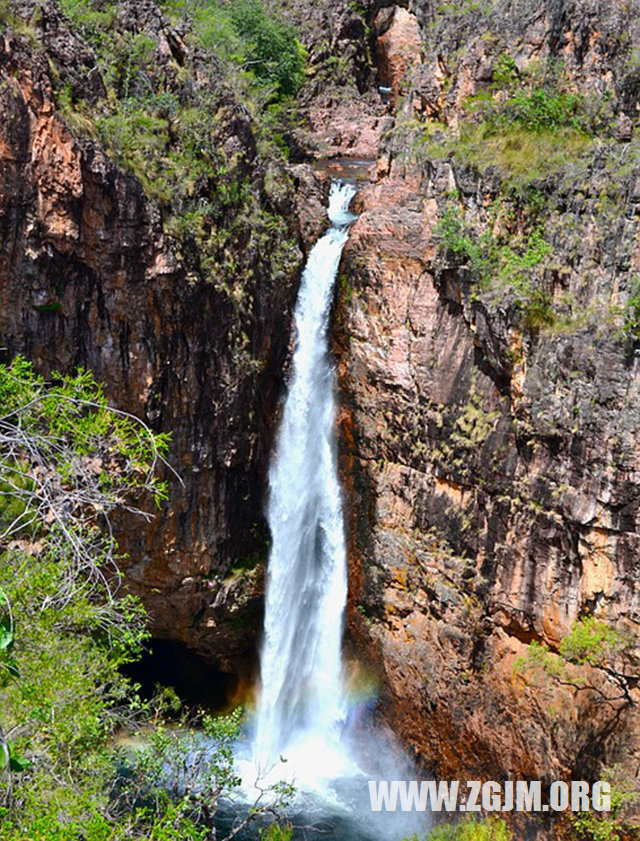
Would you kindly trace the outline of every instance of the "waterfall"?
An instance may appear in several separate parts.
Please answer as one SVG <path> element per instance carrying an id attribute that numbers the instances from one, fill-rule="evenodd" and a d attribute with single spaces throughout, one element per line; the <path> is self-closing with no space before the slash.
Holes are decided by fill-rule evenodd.
<path id="1" fill-rule="evenodd" d="M 269 560 L 263 647 L 261 654 L 261 692 L 258 705 L 254 749 L 255 760 L 263 768 L 273 767 L 281 755 L 288 757 L 302 746 L 311 762 L 318 762 L 318 752 L 339 744 L 339 729 L 345 713 L 341 655 L 344 610 L 347 594 L 346 552 L 341 491 L 338 478 L 335 433 L 335 377 L 328 353 L 328 328 L 334 284 L 350 225 L 356 218 L 347 210 L 356 190 L 350 184 L 332 182 L 328 211 L 331 226 L 311 250 L 303 275 L 295 312 L 296 341 L 290 385 L 284 408 L 275 456 L 270 467 L 268 518 L 273 543 Z"/>

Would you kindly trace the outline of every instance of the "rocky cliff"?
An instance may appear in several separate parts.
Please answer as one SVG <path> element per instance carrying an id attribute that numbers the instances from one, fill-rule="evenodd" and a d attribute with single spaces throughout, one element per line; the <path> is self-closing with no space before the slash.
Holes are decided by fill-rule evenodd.
<path id="1" fill-rule="evenodd" d="M 279 161 L 256 150 L 259 127 L 218 66 L 162 17 L 154 3 L 122 4 L 119 24 L 108 23 L 118 35 L 106 56 L 102 31 L 72 26 L 55 3 L 22 4 L 0 35 L 0 334 L 4 353 L 22 352 L 45 373 L 80 366 L 92 368 L 113 403 L 172 435 L 170 498 L 148 527 L 121 522 L 119 532 L 130 586 L 144 597 L 157 636 L 182 639 L 231 672 L 252 656 L 261 622 L 261 572 L 267 538 L 263 515 L 265 471 L 288 341 L 298 259 L 291 195 Z M 154 142 L 162 127 L 158 115 L 142 115 L 117 87 L 125 82 L 150 87 L 174 110 L 167 120 L 167 140 L 160 158 L 127 159 L 124 153 Z M 164 163 L 170 154 L 185 156 L 187 169 L 174 174 Z M 198 134 L 195 154 L 180 137 L 181 125 Z M 129 68 L 142 47 L 150 52 L 133 73 Z M 121 62 L 122 76 L 114 81 L 108 61 Z M 95 124 L 113 131 L 96 137 Z M 268 193 L 269 178 L 283 185 Z M 178 192 L 189 179 L 189 195 Z"/>
<path id="2" fill-rule="evenodd" d="M 336 327 L 342 401 L 342 471 L 348 491 L 351 558 L 351 633 L 382 675 L 386 715 L 432 769 L 443 777 L 580 777 L 622 760 L 633 777 L 638 758 L 638 651 L 627 659 L 627 700 L 595 669 L 590 676 L 597 688 L 587 693 L 520 668 L 532 641 L 555 653 L 577 620 L 594 615 L 637 644 L 639 615 L 638 427 L 640 416 L 636 313 L 639 267 L 638 69 L 629 44 L 637 43 L 638 9 L 633 3 L 461 3 L 457 7 L 417 2 L 404 7 L 368 8 L 367 19 L 380 85 L 393 89 L 377 158 L 377 178 L 360 192 L 360 218 L 353 230 L 339 287 Z M 570 104 L 564 116 L 541 111 Z"/>
<path id="3" fill-rule="evenodd" d="M 270 4 L 297 26 L 308 52 L 308 68 L 294 120 L 269 130 L 264 100 L 252 99 L 226 66 L 198 44 L 185 20 L 172 20 L 152 2 L 100 5 L 74 21 L 72 4 L 18 2 L 0 35 L 0 231 L 0 335 L 7 352 L 23 351 L 44 371 L 91 366 L 116 404 L 173 433 L 172 463 L 183 481 L 172 480 L 170 500 L 147 530 L 119 524 L 130 580 L 150 608 L 156 635 L 183 639 L 231 672 L 249 658 L 261 623 L 261 571 L 267 540 L 263 517 L 265 471 L 289 346 L 290 316 L 301 252 L 320 232 L 326 177 L 307 162 L 314 156 L 369 158 L 376 173 L 358 197 L 359 212 L 338 284 L 334 332 L 340 379 L 341 468 L 348 507 L 350 574 L 349 638 L 380 675 L 383 713 L 423 762 L 443 778 L 577 778 L 601 774 L 601 763 L 637 768 L 638 597 L 640 253 L 638 238 L 638 3 L 579 0 L 410 3 L 275 0 Z M 562 640 L 589 615 L 609 629 L 622 666 L 597 656 L 568 662 Z M 562 667 L 559 674 L 526 661 L 532 651 Z M 285 142 L 292 152 L 288 172 L 278 150 Z"/>

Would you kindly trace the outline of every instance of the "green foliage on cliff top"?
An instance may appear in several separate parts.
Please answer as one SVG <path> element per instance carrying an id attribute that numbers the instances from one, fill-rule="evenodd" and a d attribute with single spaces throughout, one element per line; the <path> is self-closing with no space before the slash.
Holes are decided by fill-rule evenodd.
<path id="1" fill-rule="evenodd" d="M 557 62 L 533 62 L 520 72 L 513 58 L 508 53 L 502 53 L 494 61 L 491 83 L 483 90 L 467 99 L 463 105 L 460 122 L 453 131 L 442 125 L 409 120 L 401 121 L 395 131 L 401 145 L 406 137 L 406 154 L 414 159 L 453 157 L 455 161 L 484 172 L 488 170 L 497 171 L 507 189 L 523 187 L 547 178 L 591 148 L 598 137 L 610 137 L 614 121 L 613 101 L 610 95 L 585 95 L 569 88 L 569 82 L 564 78 L 562 65 Z"/>
<path id="2" fill-rule="evenodd" d="M 288 203 L 290 185 L 284 169 L 287 147 L 283 138 L 292 115 L 286 101 L 302 81 L 305 57 L 292 28 L 267 13 L 260 0 L 248 0 L 224 6 L 211 2 L 163 4 L 177 25 L 175 39 L 185 45 L 167 57 L 152 30 L 138 32 L 139 22 L 128 20 L 118 2 L 98 6 L 89 0 L 59 0 L 77 35 L 94 51 L 97 74 L 105 88 L 87 86 L 64 67 L 51 64 L 58 106 L 72 130 L 99 140 L 117 164 L 137 177 L 147 195 L 161 205 L 166 230 L 175 243 L 175 251 L 190 280 L 208 279 L 231 297 L 237 309 L 245 307 L 244 290 L 254 270 L 278 280 L 289 277 L 298 257 L 294 233 L 282 207 Z"/>
<path id="3" fill-rule="evenodd" d="M 218 0 L 197 0 L 191 3 L 184 0 L 166 0 L 160 4 L 168 10 L 175 21 L 181 19 L 190 21 L 199 44 L 221 59 L 235 63 L 255 83 L 264 83 L 272 86 L 274 98 L 280 98 L 294 95 L 303 83 L 306 64 L 306 53 L 293 27 L 266 8 L 263 0 L 235 0 L 231 3 L 225 3 Z"/>
<path id="4" fill-rule="evenodd" d="M 459 137 L 454 140 L 448 151 L 460 163 L 484 171 L 492 168 L 499 172 L 507 188 L 522 189 L 533 183 L 544 180 L 589 150 L 593 144 L 592 138 L 582 132 L 572 129 L 557 131 L 544 130 L 533 132 L 517 127 L 510 127 L 501 132 L 487 132 L 486 127 L 475 125 L 464 126 Z"/>
<path id="5" fill-rule="evenodd" d="M 408 120 L 399 123 L 394 131 L 395 143 L 400 155 L 410 163 L 419 163 L 426 160 L 450 158 L 456 163 L 485 173 L 490 171 L 499 175 L 505 191 L 524 191 L 559 172 L 593 148 L 594 138 L 578 129 L 565 128 L 556 130 L 542 129 L 534 132 L 518 125 L 507 125 L 500 131 L 488 131 L 486 123 L 463 122 L 455 134 L 440 123 L 422 123 L 418 121 Z"/>

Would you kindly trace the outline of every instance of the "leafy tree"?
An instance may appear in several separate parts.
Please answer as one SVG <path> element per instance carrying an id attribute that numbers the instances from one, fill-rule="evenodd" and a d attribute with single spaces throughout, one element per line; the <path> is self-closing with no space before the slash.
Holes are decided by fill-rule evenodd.
<path id="1" fill-rule="evenodd" d="M 634 640 L 632 636 L 621 632 L 592 616 L 587 616 L 575 622 L 560 644 L 557 655 L 551 652 L 546 645 L 534 641 L 528 647 L 524 657 L 517 659 L 514 669 L 521 674 L 541 672 L 559 685 L 590 693 L 599 701 L 614 705 L 620 700 L 625 708 L 634 704 L 632 691 L 638 684 L 640 678 L 632 666 Z M 589 674 L 589 668 L 600 674 L 606 681 L 604 687 L 595 683 Z"/>
<path id="2" fill-rule="evenodd" d="M 234 0 L 231 9 L 231 20 L 236 31 L 245 44 L 245 64 L 258 78 L 273 82 L 281 95 L 294 95 L 303 83 L 306 54 L 292 27 L 268 14 L 261 0 Z"/>
<path id="3" fill-rule="evenodd" d="M 608 780 L 611 785 L 611 812 L 601 814 L 587 813 L 571 818 L 578 837 L 587 841 L 626 841 L 626 805 L 633 800 L 633 794 L 623 776 L 622 765 L 615 771 L 600 768 L 606 740 L 615 732 L 620 732 L 621 723 L 627 721 L 632 725 L 637 708 L 636 690 L 639 680 L 635 657 L 636 640 L 632 634 L 619 630 L 592 616 L 586 616 L 574 623 L 554 654 L 546 645 L 533 641 L 514 665 L 514 672 L 524 680 L 549 690 L 559 688 L 573 696 L 584 695 L 583 718 L 589 724 L 581 729 L 582 747 L 577 751 L 582 775 Z M 571 721 L 565 719 L 564 734 L 570 734 L 572 727 Z M 565 706 L 570 711 L 575 710 L 575 705 L 567 704 L 564 696 Z"/>
<path id="4" fill-rule="evenodd" d="M 192 22 L 200 44 L 220 58 L 241 66 L 255 83 L 271 85 L 275 90 L 275 99 L 295 95 L 303 83 L 307 54 L 297 36 L 295 28 L 266 8 L 263 0 L 235 0 L 228 2 L 212 0 L 166 0 L 163 5 L 175 14 L 181 14 Z"/>
<path id="5" fill-rule="evenodd" d="M 119 673 L 119 666 L 138 656 L 146 636 L 144 611 L 138 601 L 121 593 L 117 548 L 109 516 L 118 508 L 146 515 L 137 504 L 144 496 L 159 502 L 166 496 L 165 484 L 156 478 L 156 466 L 164 460 L 167 436 L 154 436 L 138 419 L 112 409 L 91 375 L 83 371 L 47 385 L 20 356 L 9 365 L 0 365 L 0 576 L 3 610 L 0 620 L 0 739 L 4 757 L 2 799 L 8 812 L 4 827 L 27 830 L 30 839 L 46 832 L 56 837 L 47 815 L 50 811 L 71 821 L 101 799 L 94 785 L 87 787 L 89 779 L 104 780 L 105 765 L 100 754 L 104 741 L 124 719 L 130 685 Z"/>
<path id="6" fill-rule="evenodd" d="M 124 593 L 118 567 L 119 553 L 109 518 L 118 509 L 149 518 L 148 505 L 166 498 L 166 484 L 157 478 L 158 466 L 164 463 L 168 437 L 153 434 L 139 419 L 110 407 L 92 376 L 84 371 L 46 383 L 20 356 L 9 365 L 0 365 L 0 604 L 0 819 L 3 841 L 113 841 L 141 838 L 148 841 L 201 840 L 214 838 L 213 818 L 221 796 L 230 794 L 240 784 L 233 772 L 232 744 L 240 724 L 240 712 L 223 719 L 204 718 L 197 733 L 190 726 L 169 730 L 160 722 L 175 700 L 168 693 L 146 702 L 137 695 L 137 687 L 121 674 L 119 667 L 139 657 L 147 637 L 145 612 L 138 600 Z M 239 817 L 233 832 L 250 821 L 273 813 L 289 797 L 289 789 L 277 786 L 266 790 L 247 815 Z M 152 727 L 142 747 L 134 751 L 116 746 L 114 736 L 120 729 Z"/>

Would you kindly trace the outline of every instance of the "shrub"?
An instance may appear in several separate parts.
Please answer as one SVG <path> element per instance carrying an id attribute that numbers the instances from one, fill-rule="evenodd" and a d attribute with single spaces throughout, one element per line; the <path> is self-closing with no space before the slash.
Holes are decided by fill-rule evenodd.
<path id="1" fill-rule="evenodd" d="M 516 126 L 533 132 L 548 131 L 556 131 L 564 129 L 586 130 L 586 111 L 583 99 L 579 94 L 552 91 L 546 88 L 535 88 L 531 90 L 522 90 L 499 104 L 489 107 L 487 115 L 487 127 L 490 133 L 500 132 L 512 126 Z"/>
<path id="2" fill-rule="evenodd" d="M 512 306 L 521 314 L 523 326 L 531 332 L 535 332 L 554 323 L 555 317 L 551 295 L 541 285 L 541 280 L 536 278 L 553 248 L 545 238 L 542 229 L 538 226 L 527 234 L 503 237 L 488 230 L 477 233 L 467 228 L 460 207 L 450 200 L 445 206 L 434 232 L 435 237 L 439 239 L 446 258 L 452 260 L 455 265 L 468 269 L 481 290 L 490 293 L 501 290 L 510 292 Z"/>
<path id="3" fill-rule="evenodd" d="M 512 841 L 512 835 L 504 820 L 490 817 L 482 820 L 470 819 L 455 825 L 445 824 L 438 827 L 431 831 L 427 837 L 427 841 Z"/>
<path id="4" fill-rule="evenodd" d="M 220 718 L 202 717 L 200 732 L 191 728 L 169 729 L 158 723 L 166 709 L 174 706 L 175 696 L 167 691 L 152 701 L 143 701 L 119 667 L 137 658 L 147 637 L 146 617 L 139 601 L 121 592 L 117 550 L 108 516 L 122 509 L 145 516 L 136 506 L 140 498 L 163 500 L 167 489 L 154 475 L 167 445 L 166 437 L 154 435 L 136 418 L 110 408 L 92 376 L 83 372 L 46 384 L 23 359 L 16 358 L 11 365 L 0 365 L 0 702 L 0 831 L 3 841 L 113 841 L 126 838 L 148 841 L 201 841 L 211 837 L 218 800 L 240 785 L 234 773 L 232 746 L 239 729 L 241 712 Z M 288 801 L 290 786 L 265 786 L 262 799 L 230 828 L 230 834 Z M 136 750 L 115 747 L 113 737 L 118 728 L 149 727 L 144 745 Z"/>
<path id="5" fill-rule="evenodd" d="M 102 32 L 114 23 L 117 8 L 114 3 L 96 4 L 88 0 L 60 0 L 60 9 L 89 41 L 95 41 L 100 38 Z"/>
<path id="6" fill-rule="evenodd" d="M 497 89 L 506 89 L 510 88 L 516 83 L 518 76 L 517 68 L 514 58 L 507 53 L 502 53 L 496 60 L 493 67 L 492 76 L 493 87 Z"/>
<path id="7" fill-rule="evenodd" d="M 231 12 L 231 20 L 235 30 L 244 43 L 246 56 L 245 64 L 258 78 L 275 83 L 280 95 L 294 95 L 304 80 L 305 52 L 292 27 L 268 15 L 261 0 L 234 0 Z"/>
<path id="8" fill-rule="evenodd" d="M 640 796 L 632 779 L 622 771 L 621 766 L 601 767 L 599 778 L 608 782 L 611 788 L 610 802 L 611 808 L 610 812 L 600 813 L 591 810 L 570 815 L 569 819 L 577 837 L 581 841 L 623 841 L 636 837 L 638 830 L 637 818 L 633 822 L 633 814 L 637 812 Z"/>
<path id="9" fill-rule="evenodd" d="M 640 276 L 636 276 L 631 280 L 629 296 L 625 306 L 623 314 L 624 322 L 623 330 L 625 335 L 633 341 L 640 341 Z"/>

